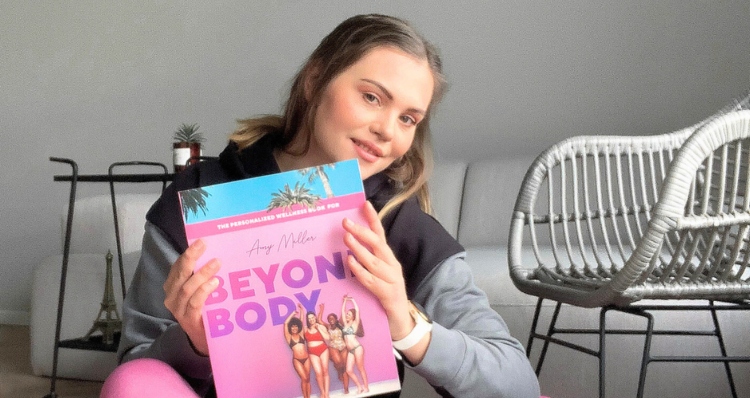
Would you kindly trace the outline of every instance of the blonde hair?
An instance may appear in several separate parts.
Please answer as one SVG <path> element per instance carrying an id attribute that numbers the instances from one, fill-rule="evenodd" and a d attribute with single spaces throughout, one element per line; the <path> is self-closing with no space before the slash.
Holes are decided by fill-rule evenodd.
<path id="1" fill-rule="evenodd" d="M 377 47 L 388 46 L 396 48 L 419 59 L 426 60 L 432 72 L 435 84 L 430 106 L 423 120 L 417 125 L 413 143 L 405 155 L 391 164 L 385 171 L 386 175 L 397 184 L 397 193 L 379 212 L 381 218 L 415 194 L 421 207 L 426 212 L 431 213 L 431 208 L 427 183 L 433 164 L 429 124 L 432 108 L 441 100 L 446 84 L 442 69 L 442 63 L 436 49 L 405 21 L 394 17 L 376 14 L 352 16 L 341 23 L 323 39 L 294 78 L 283 115 L 268 115 L 238 121 L 238 127 L 230 136 L 230 140 L 236 143 L 241 150 L 251 145 L 267 134 L 277 135 L 282 149 L 292 154 L 290 145 L 298 133 L 306 131 L 305 146 L 297 155 L 305 154 L 309 147 L 314 117 L 323 92 L 331 80 L 360 59 L 369 51 Z"/>

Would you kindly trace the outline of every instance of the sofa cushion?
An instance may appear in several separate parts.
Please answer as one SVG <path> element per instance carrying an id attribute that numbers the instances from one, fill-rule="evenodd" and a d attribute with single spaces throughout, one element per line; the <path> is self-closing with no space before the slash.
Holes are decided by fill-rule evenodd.
<path id="1" fill-rule="evenodd" d="M 509 275 L 507 251 L 507 246 L 481 246 L 479 247 L 471 247 L 466 249 L 467 255 L 466 260 L 472 270 L 473 277 L 476 285 L 487 294 L 491 306 L 531 306 L 536 305 L 537 297 L 525 294 L 516 288 Z M 540 248 L 542 256 L 551 258 L 553 253 L 547 248 Z M 532 250 L 524 250 L 523 258 L 533 258 Z"/>
<path id="2" fill-rule="evenodd" d="M 504 158 L 497 160 L 490 160 L 471 163 L 467 169 L 463 197 L 460 214 L 461 220 L 458 231 L 458 240 L 466 247 L 501 246 L 507 245 L 508 233 L 513 208 L 518 191 L 523 178 L 533 158 L 524 159 L 516 158 Z"/>

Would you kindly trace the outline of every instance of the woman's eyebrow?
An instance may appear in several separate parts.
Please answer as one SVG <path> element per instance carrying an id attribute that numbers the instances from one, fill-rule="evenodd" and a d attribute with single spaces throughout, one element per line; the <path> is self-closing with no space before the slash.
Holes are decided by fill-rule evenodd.
<path id="1" fill-rule="evenodd" d="M 369 79 L 363 78 L 362 81 L 369 83 L 376 86 L 377 87 L 384 93 L 389 100 L 393 100 L 393 96 L 390 91 L 383 86 L 383 85 L 376 81 Z M 426 113 L 425 111 L 417 108 L 409 108 L 409 111 L 423 115 L 427 114 Z"/>
<path id="2" fill-rule="evenodd" d="M 378 82 L 370 79 L 363 78 L 362 80 L 378 87 L 388 98 L 388 99 L 393 100 L 393 95 L 382 85 Z"/>

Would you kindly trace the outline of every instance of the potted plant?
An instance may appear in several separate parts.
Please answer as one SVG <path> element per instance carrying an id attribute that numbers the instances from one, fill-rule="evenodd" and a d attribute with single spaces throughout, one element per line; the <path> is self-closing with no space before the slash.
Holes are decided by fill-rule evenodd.
<path id="1" fill-rule="evenodd" d="M 199 160 L 190 158 L 202 156 L 202 144 L 205 140 L 202 133 L 198 131 L 200 125 L 183 123 L 173 134 L 173 159 L 174 171 L 177 172 L 184 170 L 189 160 L 193 164 Z"/>

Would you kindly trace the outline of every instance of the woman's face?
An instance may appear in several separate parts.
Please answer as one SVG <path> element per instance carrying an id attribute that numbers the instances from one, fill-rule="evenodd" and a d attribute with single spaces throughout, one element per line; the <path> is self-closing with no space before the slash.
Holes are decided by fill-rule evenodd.
<path id="1" fill-rule="evenodd" d="M 363 180 L 383 170 L 408 151 L 414 139 L 417 124 L 424 118 L 430 104 L 434 88 L 433 74 L 426 60 L 421 60 L 393 47 L 378 47 L 369 51 L 359 60 L 333 79 L 324 90 L 316 113 L 309 151 L 303 161 L 302 167 L 328 163 L 349 159 L 358 159 Z"/>
<path id="2" fill-rule="evenodd" d="M 332 325 L 336 323 L 337 319 L 335 315 L 331 314 L 332 315 L 329 315 L 327 319 L 329 324 L 333 324 Z"/>
<path id="3" fill-rule="evenodd" d="M 307 316 L 307 320 L 309 325 L 315 325 L 317 320 L 315 315 L 313 314 L 308 314 Z"/>
<path id="4" fill-rule="evenodd" d="M 296 325 L 291 325 L 290 328 L 290 333 L 293 334 L 298 334 L 299 332 L 299 327 Z"/>
<path id="5" fill-rule="evenodd" d="M 346 312 L 346 318 L 347 322 L 351 322 L 354 318 L 353 316 L 353 312 L 350 310 Z"/>

